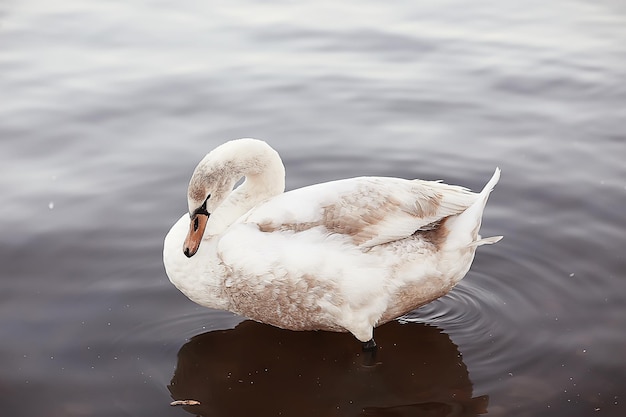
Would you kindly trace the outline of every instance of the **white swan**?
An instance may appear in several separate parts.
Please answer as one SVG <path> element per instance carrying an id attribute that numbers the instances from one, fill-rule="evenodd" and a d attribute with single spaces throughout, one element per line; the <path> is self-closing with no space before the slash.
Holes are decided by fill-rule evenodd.
<path id="1" fill-rule="evenodd" d="M 485 204 L 500 175 L 498 168 L 480 194 L 473 193 L 466 189 L 437 182 L 378 177 L 362 177 L 322 183 L 284 193 L 285 171 L 278 153 L 263 141 L 252 139 L 240 139 L 225 143 L 206 155 L 194 171 L 188 189 L 189 214 L 185 213 L 167 234 L 164 244 L 164 265 L 171 282 L 191 300 L 203 306 L 231 311 L 258 321 L 293 330 L 349 331 L 367 347 L 373 347 L 373 328 L 398 317 L 445 294 L 459 282 L 469 269 L 477 246 L 497 242 L 501 236 L 482 239 L 478 234 Z M 233 191 L 235 184 L 243 177 L 245 181 Z"/>

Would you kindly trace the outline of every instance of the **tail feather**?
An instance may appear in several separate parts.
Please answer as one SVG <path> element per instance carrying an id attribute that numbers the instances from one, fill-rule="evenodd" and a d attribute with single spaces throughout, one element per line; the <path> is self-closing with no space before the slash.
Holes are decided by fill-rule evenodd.
<path id="1" fill-rule="evenodd" d="M 498 242 L 504 237 L 502 236 L 491 236 L 493 237 L 481 238 L 477 239 L 479 240 L 474 241 L 469 244 L 470 247 L 475 246 L 479 246 L 487 244 L 493 244 Z"/>
<path id="2" fill-rule="evenodd" d="M 494 173 L 489 181 L 480 193 L 476 201 L 466 210 L 459 217 L 465 216 L 472 218 L 476 218 L 478 222 L 478 227 L 480 227 L 482 216 L 482 212 L 483 212 L 489 196 L 498 182 L 500 178 L 501 171 L 500 168 L 496 168 Z"/>
<path id="3" fill-rule="evenodd" d="M 485 193 L 487 193 L 487 195 L 493 190 L 495 186 L 499 181 L 501 174 L 501 169 L 497 166 L 492 177 L 489 181 L 485 186 L 481 192 L 481 195 Z"/>
<path id="4" fill-rule="evenodd" d="M 491 244 L 495 243 L 502 238 L 501 236 L 491 237 L 482 239 L 478 233 L 481 225 L 483 212 L 489 196 L 491 192 L 500 179 L 500 169 L 496 168 L 494 174 L 479 194 L 475 202 L 462 213 L 449 219 L 445 224 L 449 232 L 448 239 L 449 244 L 454 247 L 469 246 L 479 246 L 485 244 Z"/>

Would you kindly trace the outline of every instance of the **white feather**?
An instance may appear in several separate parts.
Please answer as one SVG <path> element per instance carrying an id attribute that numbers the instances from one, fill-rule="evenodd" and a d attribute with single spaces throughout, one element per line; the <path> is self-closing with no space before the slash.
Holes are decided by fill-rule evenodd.
<path id="1" fill-rule="evenodd" d="M 208 307 L 230 310 L 256 320 L 295 330 L 319 329 L 351 332 L 361 341 L 371 340 L 374 327 L 397 317 L 446 293 L 465 275 L 471 264 L 476 246 L 496 242 L 500 237 L 481 239 L 478 234 L 483 210 L 489 194 L 499 179 L 499 169 L 479 195 L 464 188 L 439 182 L 378 177 L 362 177 L 318 184 L 284 193 L 284 170 L 278 154 L 263 142 L 245 138 L 222 145 L 202 160 L 190 182 L 190 212 L 213 192 L 206 204 L 211 213 L 202 242 L 196 254 L 191 259 L 183 255 L 183 244 L 190 219 L 186 214 L 172 227 L 165 240 L 164 262 L 169 279 L 193 301 Z M 243 174 L 247 181 L 233 193 L 224 190 L 224 183 L 230 188 Z"/>

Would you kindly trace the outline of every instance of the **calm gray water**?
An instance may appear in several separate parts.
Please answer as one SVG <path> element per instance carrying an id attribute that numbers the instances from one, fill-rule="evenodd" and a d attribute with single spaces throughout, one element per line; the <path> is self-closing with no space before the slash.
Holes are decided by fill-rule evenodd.
<path id="1" fill-rule="evenodd" d="M 538 0 L 414 1 L 221 2 L 8 0 L 0 4 L 0 411 L 10 416 L 165 416 L 210 415 L 357 416 L 475 415 L 510 416 L 626 416 L 626 8 L 619 0 Z M 265 139 L 282 154 L 286 167 L 288 189 L 328 180 L 365 174 L 434 179 L 480 189 L 498 165 L 504 172 L 486 210 L 482 234 L 506 236 L 498 245 L 480 248 L 471 271 L 452 293 L 377 331 L 381 364 L 373 369 L 360 366 L 359 347 L 348 335 L 284 332 L 225 313 L 197 307 L 169 284 L 161 263 L 162 239 L 186 208 L 185 191 L 191 171 L 204 154 L 225 140 L 250 136 Z M 169 407 L 171 399 L 202 399 L 201 407 Z"/>

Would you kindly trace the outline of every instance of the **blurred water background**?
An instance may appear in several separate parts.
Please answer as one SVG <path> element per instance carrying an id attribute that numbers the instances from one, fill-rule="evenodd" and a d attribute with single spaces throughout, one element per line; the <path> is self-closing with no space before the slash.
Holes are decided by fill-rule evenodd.
<path id="1" fill-rule="evenodd" d="M 367 393 L 356 408 L 342 408 L 356 389 L 347 369 L 329 366 L 328 375 L 343 379 L 331 398 L 321 392 L 298 399 L 299 415 L 308 415 L 307 400 L 330 406 L 316 415 L 357 415 L 367 406 L 369 415 L 458 415 L 529 416 L 624 416 L 626 406 L 626 6 L 618 0 L 368 1 L 150 1 L 6 0 L 0 8 L 0 411 L 10 416 L 184 416 L 195 410 L 169 406 L 186 362 L 216 378 L 249 361 L 264 364 L 257 347 L 276 339 L 275 329 L 251 327 L 232 314 L 197 307 L 169 284 L 161 263 L 162 239 L 186 208 L 185 189 L 192 170 L 205 153 L 226 140 L 241 137 L 264 138 L 281 153 L 287 168 L 287 189 L 349 176 L 376 175 L 437 179 L 479 190 L 499 165 L 504 173 L 487 206 L 481 234 L 506 236 L 498 245 L 480 248 L 471 271 L 452 293 L 410 314 L 406 326 L 389 325 L 379 342 L 390 376 L 419 363 L 457 363 L 464 373 L 434 387 L 424 383 L 436 370 L 414 387 L 413 409 L 383 396 L 385 384 Z M 314 377 L 288 355 L 317 358 L 332 351 L 333 335 L 320 335 L 315 346 L 279 332 L 290 347 L 271 364 L 295 371 L 269 379 L 270 387 L 292 386 L 290 378 Z M 266 402 L 285 406 L 294 399 L 278 388 L 269 399 L 250 384 L 224 405 Z M 444 396 L 484 401 L 477 409 L 454 408 Z M 216 350 L 200 353 L 187 341 L 209 340 Z M 219 339 L 242 349 L 228 359 Z M 417 346 L 390 355 L 399 339 Z M 186 382 L 204 393 L 213 389 L 191 378 Z"/>

